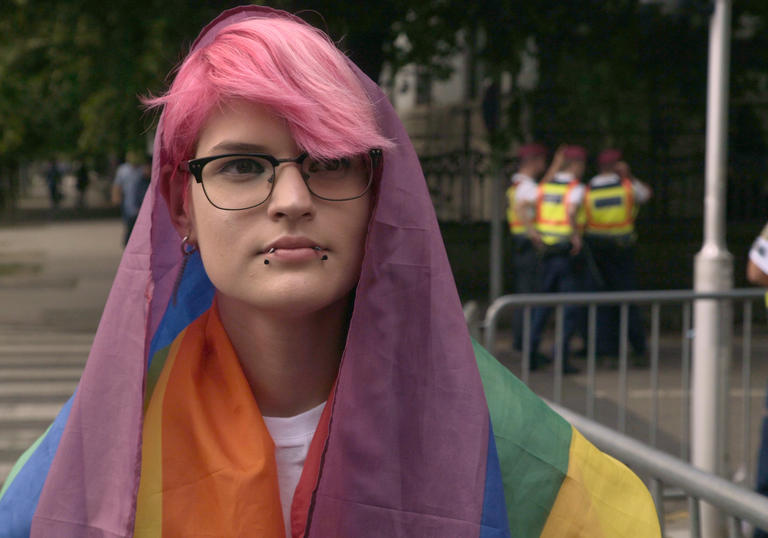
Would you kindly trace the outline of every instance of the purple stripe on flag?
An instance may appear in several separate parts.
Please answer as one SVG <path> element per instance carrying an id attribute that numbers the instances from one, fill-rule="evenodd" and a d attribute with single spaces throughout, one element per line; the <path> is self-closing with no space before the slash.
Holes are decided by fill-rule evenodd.
<path id="1" fill-rule="evenodd" d="M 368 93 L 377 105 L 385 136 L 396 140 L 396 150 L 384 152 L 384 173 L 369 234 L 354 311 L 340 373 L 326 453 L 310 527 L 310 536 L 363 536 L 373 527 L 382 535 L 403 536 L 397 529 L 408 529 L 407 536 L 478 536 L 483 502 L 489 427 L 488 410 L 463 314 L 423 175 L 414 151 L 399 121 L 378 87 L 366 80 Z"/>

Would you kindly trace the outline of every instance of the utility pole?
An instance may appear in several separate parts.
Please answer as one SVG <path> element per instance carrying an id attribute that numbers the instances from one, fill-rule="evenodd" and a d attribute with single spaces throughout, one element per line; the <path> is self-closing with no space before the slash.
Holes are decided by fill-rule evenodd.
<path id="1" fill-rule="evenodd" d="M 704 221 L 704 244 L 695 257 L 694 283 L 696 291 L 718 291 L 733 288 L 733 259 L 725 244 L 726 179 L 729 83 L 730 30 L 731 22 L 731 0 L 714 0 L 715 8 L 710 20 L 708 74 Z M 707 300 L 696 302 L 694 312 L 694 333 L 691 412 L 691 447 L 692 463 L 705 471 L 720 474 L 724 472 L 724 446 L 721 441 L 726 438 L 727 375 L 730 358 L 732 323 L 730 306 L 723 302 Z M 702 503 L 701 512 L 702 538 L 720 538 L 724 536 L 723 518 L 713 506 Z"/>
<path id="2" fill-rule="evenodd" d="M 483 117 L 487 132 L 491 154 L 491 170 L 490 174 L 491 194 L 490 246 L 489 273 L 489 299 L 491 303 L 502 295 L 503 239 L 504 201 L 504 153 L 499 144 L 498 136 L 501 126 L 501 87 L 500 74 L 493 75 L 492 82 L 485 90 L 482 102 Z"/>

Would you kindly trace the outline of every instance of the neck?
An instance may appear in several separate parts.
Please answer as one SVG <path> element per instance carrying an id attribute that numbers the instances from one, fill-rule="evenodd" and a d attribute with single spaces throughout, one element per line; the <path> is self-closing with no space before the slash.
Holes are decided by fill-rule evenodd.
<path id="1" fill-rule="evenodd" d="M 576 173 L 577 171 L 576 167 L 571 167 L 567 166 L 561 169 L 561 173 L 571 174 L 574 178 L 578 179 L 579 175 Z"/>
<path id="2" fill-rule="evenodd" d="M 217 294 L 217 304 L 222 323 L 232 343 L 263 416 L 287 417 L 293 416 L 312 408 L 327 400 L 337 373 L 346 338 L 349 302 L 346 298 L 319 311 L 296 317 L 257 310 L 239 301 Z"/>

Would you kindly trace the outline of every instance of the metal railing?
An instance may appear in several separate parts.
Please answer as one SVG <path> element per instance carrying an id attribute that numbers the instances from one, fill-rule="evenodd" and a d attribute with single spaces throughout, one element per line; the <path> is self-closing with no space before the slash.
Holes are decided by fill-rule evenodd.
<path id="1" fill-rule="evenodd" d="M 610 391 L 615 398 L 616 416 L 615 430 L 606 430 L 619 439 L 632 441 L 642 446 L 629 462 L 620 451 L 616 456 L 632 465 L 647 469 L 654 478 L 652 487 L 658 500 L 662 495 L 662 483 L 682 487 L 690 499 L 699 498 L 728 509 L 728 513 L 752 522 L 756 520 L 730 508 L 730 504 L 717 496 L 718 490 L 733 500 L 736 490 L 720 487 L 724 481 L 740 492 L 747 491 L 721 478 L 703 473 L 708 478 L 716 479 L 712 488 L 690 489 L 694 475 L 681 475 L 669 480 L 668 469 L 648 463 L 659 454 L 667 454 L 658 450 L 660 436 L 671 431 L 670 424 L 660 425 L 660 401 L 662 393 L 678 395 L 678 389 L 670 388 L 670 377 L 665 376 L 665 389 L 660 388 L 660 351 L 662 308 L 668 321 L 670 310 L 680 308 L 679 379 L 680 414 L 679 459 L 674 459 L 675 465 L 689 460 L 691 419 L 690 412 L 693 304 L 697 301 L 723 301 L 730 305 L 741 304 L 741 376 L 735 394 L 741 393 L 741 437 L 733 437 L 734 451 L 724 447 L 723 454 L 730 452 L 737 467 L 741 470 L 743 483 L 751 484 L 754 445 L 752 441 L 752 423 L 753 415 L 751 395 L 753 335 L 752 331 L 753 303 L 764 299 L 765 290 L 751 288 L 714 292 L 697 292 L 686 290 L 512 295 L 501 297 L 490 305 L 479 327 L 486 348 L 494 354 L 499 334 L 499 321 L 503 313 L 513 309 L 522 309 L 522 357 L 520 371 L 516 372 L 527 385 L 531 382 L 531 336 L 532 312 L 535 307 L 551 307 L 555 308 L 554 356 L 552 392 L 542 389 L 539 376 L 539 393 L 552 399 L 559 410 L 563 409 L 564 319 L 566 305 L 583 305 L 586 309 L 586 376 L 578 378 L 585 393 L 585 401 L 578 395 L 578 405 L 574 404 L 573 391 L 569 394 L 569 404 L 581 408 L 583 401 L 585 417 L 572 410 L 562 414 L 578 416 L 580 424 L 594 424 L 604 429 L 595 420 L 598 395 L 596 380 L 597 360 L 596 345 L 598 306 L 617 305 L 619 310 L 618 368 L 616 381 L 612 376 Z M 647 445 L 626 436 L 617 436 L 616 432 L 627 433 L 629 402 L 629 305 L 640 305 L 650 311 L 650 342 L 647 378 L 648 388 L 642 391 L 650 400 L 642 410 L 648 416 Z M 698 504 L 689 500 L 691 519 L 697 520 Z M 732 536 L 740 536 L 735 529 L 735 519 L 731 518 Z M 646 374 L 633 372 L 634 383 Z M 723 379 L 723 389 L 730 389 L 729 379 Z M 664 407 L 665 416 L 671 416 L 670 407 Z M 669 366 L 667 349 L 664 366 Z M 731 474 L 723 467 L 723 475 Z M 761 526 L 768 523 L 760 519 Z M 728 397 L 722 403 L 727 406 Z"/>

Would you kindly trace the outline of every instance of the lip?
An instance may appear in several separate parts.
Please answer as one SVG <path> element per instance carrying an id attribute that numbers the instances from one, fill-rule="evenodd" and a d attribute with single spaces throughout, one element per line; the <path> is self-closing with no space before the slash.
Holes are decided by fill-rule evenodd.
<path id="1" fill-rule="evenodd" d="M 319 258 L 326 249 L 320 246 L 314 241 L 306 237 L 300 236 L 282 236 L 268 244 L 261 253 L 271 259 L 276 259 L 284 261 L 305 261 Z"/>

